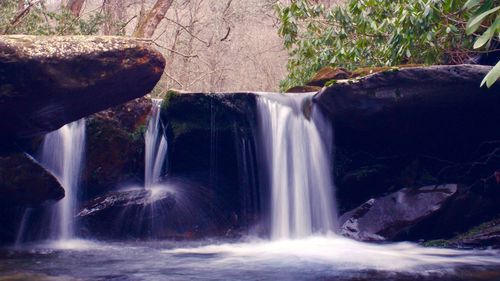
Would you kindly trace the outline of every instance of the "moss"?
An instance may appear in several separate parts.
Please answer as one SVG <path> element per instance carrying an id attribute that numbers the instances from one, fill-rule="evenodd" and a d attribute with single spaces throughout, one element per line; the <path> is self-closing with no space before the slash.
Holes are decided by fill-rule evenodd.
<path id="1" fill-rule="evenodd" d="M 131 134 L 130 132 L 130 137 L 133 141 L 137 141 L 143 138 L 147 129 L 147 125 L 145 124 L 140 124 Z"/>
<path id="2" fill-rule="evenodd" d="M 423 246 L 428 247 L 448 247 L 446 248 L 455 247 L 459 247 L 464 245 L 468 243 L 467 240 L 474 240 L 478 236 L 488 233 L 500 231 L 500 217 L 487 222 L 481 224 L 472 228 L 466 232 L 458 235 L 448 240 L 443 239 L 427 241 L 428 242 L 423 243 Z M 485 247 L 484 246 L 479 247 Z"/>
<path id="3" fill-rule="evenodd" d="M 373 74 L 381 72 L 387 73 L 396 72 L 400 71 L 402 69 L 407 68 L 425 66 L 421 64 L 407 64 L 405 65 L 392 66 L 372 67 L 367 67 L 359 68 L 353 71 L 349 78 L 362 77 Z"/>
<path id="4" fill-rule="evenodd" d="M 333 80 L 330 80 L 325 83 L 325 87 L 329 87 L 338 83 L 339 82 L 335 79 L 331 79 Z"/>
<path id="5" fill-rule="evenodd" d="M 470 230 L 465 233 L 459 235 L 454 238 L 454 240 L 459 240 L 466 239 L 479 234 L 483 232 L 488 229 L 495 227 L 500 228 L 500 217 L 497 219 L 483 223 L 470 229 Z"/>
<path id="6" fill-rule="evenodd" d="M 162 109 L 167 109 L 169 107 L 170 103 L 170 101 L 176 96 L 180 93 L 172 89 L 169 89 L 166 93 L 164 98 L 163 99 L 162 106 L 161 104 Z"/>
<path id="7" fill-rule="evenodd" d="M 438 239 L 440 240 L 434 240 L 428 241 L 422 244 L 425 247 L 431 247 L 446 248 L 451 246 L 451 245 L 450 241 L 442 239 Z"/>

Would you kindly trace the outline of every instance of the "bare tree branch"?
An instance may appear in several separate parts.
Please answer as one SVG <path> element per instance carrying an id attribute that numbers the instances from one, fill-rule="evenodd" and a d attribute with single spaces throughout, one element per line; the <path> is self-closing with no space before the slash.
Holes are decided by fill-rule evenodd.
<path id="1" fill-rule="evenodd" d="M 185 26 L 169 18 L 165 18 L 166 20 L 175 24 L 182 28 L 185 31 L 191 36 L 207 46 L 208 47 L 210 47 L 210 43 L 202 39 L 195 35 Z"/>
<path id="2" fill-rule="evenodd" d="M 231 27 L 228 27 L 228 29 L 226 35 L 220 40 L 221 42 L 226 40 L 226 38 L 227 40 L 229 36 L 231 31 Z"/>

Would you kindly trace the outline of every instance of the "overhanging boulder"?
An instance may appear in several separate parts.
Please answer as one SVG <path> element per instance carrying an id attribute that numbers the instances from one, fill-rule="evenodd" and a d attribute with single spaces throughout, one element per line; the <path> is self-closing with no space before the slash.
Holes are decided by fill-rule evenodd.
<path id="1" fill-rule="evenodd" d="M 45 134 L 66 124 L 107 108 L 142 96 L 150 92 L 162 75 L 165 64 L 164 57 L 144 40 L 120 37 L 105 37 L 79 36 L 47 37 L 15 35 L 11 36 L 0 36 L 0 141 L 5 144 L 16 140 Z"/>

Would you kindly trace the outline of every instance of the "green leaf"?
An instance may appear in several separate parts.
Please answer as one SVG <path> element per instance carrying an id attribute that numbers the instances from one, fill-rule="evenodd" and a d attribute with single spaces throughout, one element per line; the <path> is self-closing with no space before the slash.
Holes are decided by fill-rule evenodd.
<path id="1" fill-rule="evenodd" d="M 486 82 L 487 87 L 490 88 L 500 77 L 500 60 L 489 72 L 484 78 L 482 82 L 481 83 L 481 88 Z"/>
<path id="2" fill-rule="evenodd" d="M 482 35 L 478 38 L 474 44 L 473 48 L 476 49 L 480 48 L 486 44 L 488 42 L 489 42 L 494 35 L 498 25 L 500 24 L 500 18 L 498 18 Z"/>
<path id="3" fill-rule="evenodd" d="M 477 16 L 472 18 L 471 19 L 467 24 L 466 33 L 469 35 L 476 31 L 487 16 L 495 12 L 500 9 L 500 6 L 494 8 L 484 12 Z"/>
<path id="4" fill-rule="evenodd" d="M 475 6 L 480 3 L 480 0 L 469 0 L 464 4 L 463 9 L 469 9 Z"/>

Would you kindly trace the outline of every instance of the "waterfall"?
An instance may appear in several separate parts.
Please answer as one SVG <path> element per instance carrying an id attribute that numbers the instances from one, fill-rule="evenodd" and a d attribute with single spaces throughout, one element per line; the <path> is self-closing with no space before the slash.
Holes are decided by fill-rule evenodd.
<path id="1" fill-rule="evenodd" d="M 259 131 L 257 145 L 264 168 L 265 183 L 270 187 L 270 207 L 271 239 L 284 239 L 305 237 L 315 233 L 326 233 L 336 229 L 337 217 L 334 196 L 334 188 L 332 176 L 332 164 L 330 160 L 333 152 L 333 138 L 332 125 L 319 109 L 311 100 L 314 93 L 294 94 L 282 94 L 262 93 L 257 99 L 258 125 Z"/>
<path id="2" fill-rule="evenodd" d="M 167 140 L 163 133 L 163 129 L 160 120 L 160 115 L 162 99 L 152 99 L 152 103 L 153 103 L 149 119 L 145 139 L 145 187 L 146 189 L 150 188 L 159 182 L 161 177 L 161 173 L 164 167 L 168 149 L 168 145 Z"/>
<path id="3" fill-rule="evenodd" d="M 67 240 L 74 238 L 75 220 L 75 216 L 77 204 L 77 195 L 82 167 L 85 142 L 85 119 L 80 120 L 66 125 L 56 131 L 50 133 L 45 136 L 42 147 L 41 163 L 56 176 L 61 183 L 65 190 L 65 197 L 57 203 L 56 208 L 51 225 L 51 238 L 59 240 Z"/>

